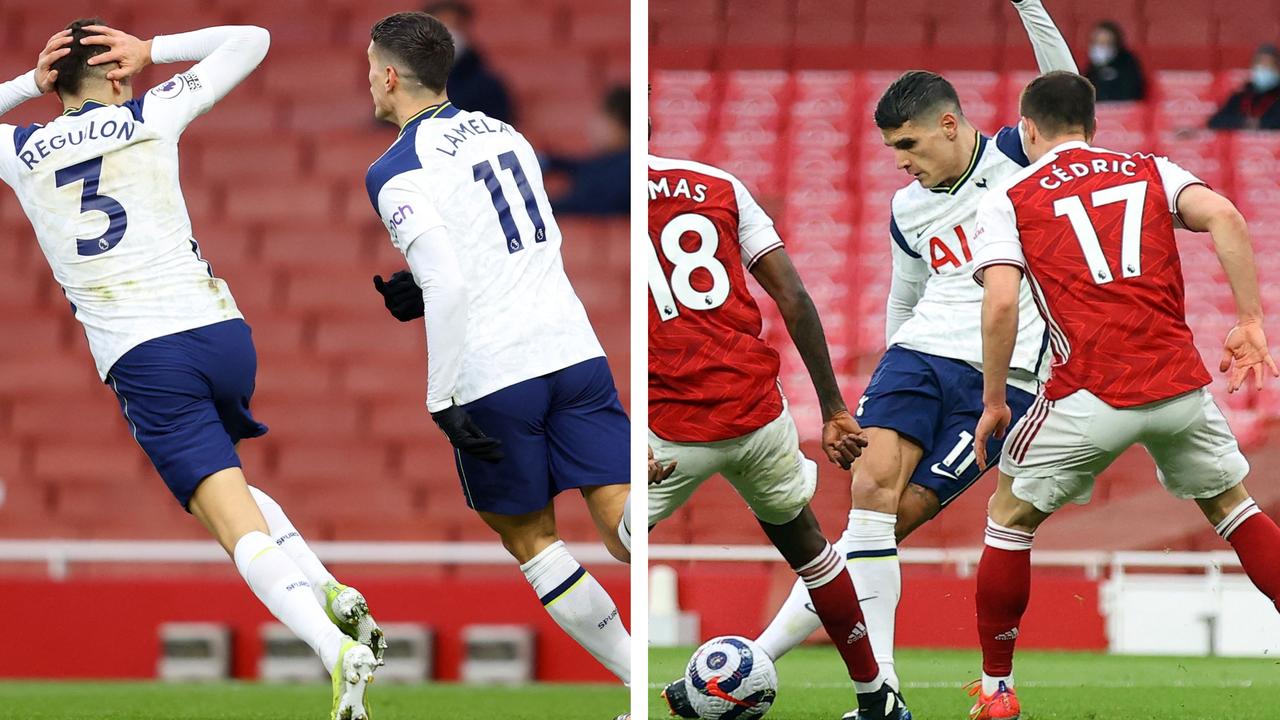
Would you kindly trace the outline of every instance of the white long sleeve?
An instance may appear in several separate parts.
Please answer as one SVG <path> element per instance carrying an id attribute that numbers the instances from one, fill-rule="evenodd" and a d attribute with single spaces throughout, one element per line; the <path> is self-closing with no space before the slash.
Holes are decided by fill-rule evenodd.
<path id="1" fill-rule="evenodd" d="M 36 83 L 34 69 L 0 85 L 0 116 L 28 100 L 40 97 L 41 93 Z"/>
<path id="2" fill-rule="evenodd" d="M 1015 0 L 1015 5 L 1032 44 L 1040 72 L 1044 73 L 1056 70 L 1079 72 L 1076 62 L 1065 39 L 1044 6 L 1042 0 Z"/>
<path id="3" fill-rule="evenodd" d="M 467 333 L 468 315 L 467 290 L 462 280 L 462 273 L 448 234 L 443 226 L 436 226 L 408 242 L 405 252 L 410 269 L 423 294 L 428 353 L 427 408 L 429 412 L 437 412 L 453 404 L 462 363 L 463 349 Z"/>
<path id="4" fill-rule="evenodd" d="M 913 316 L 915 307 L 922 296 L 925 288 L 926 280 L 908 278 L 897 272 L 892 273 L 886 311 L 886 324 L 885 347 L 889 347 L 892 339 L 902 325 Z"/>
<path id="5" fill-rule="evenodd" d="M 249 75 L 264 59 L 270 44 L 270 35 L 267 30 L 254 26 L 219 26 L 179 34 L 155 36 L 152 41 L 152 61 L 157 64 L 179 62 L 198 61 L 197 65 L 183 75 L 198 78 L 197 86 L 191 90 L 201 90 L 203 111 L 222 98 Z"/>

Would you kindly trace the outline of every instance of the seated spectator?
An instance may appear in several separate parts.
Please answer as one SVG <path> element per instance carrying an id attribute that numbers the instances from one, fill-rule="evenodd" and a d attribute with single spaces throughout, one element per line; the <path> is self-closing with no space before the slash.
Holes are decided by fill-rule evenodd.
<path id="1" fill-rule="evenodd" d="M 1099 22 L 1092 31 L 1089 52 L 1089 64 L 1084 75 L 1095 85 L 1098 102 L 1125 101 L 1135 101 L 1145 99 L 1145 81 L 1138 58 L 1127 47 L 1122 29 L 1113 20 Z"/>
<path id="2" fill-rule="evenodd" d="M 1209 119 L 1209 127 L 1216 129 L 1280 130 L 1280 51 L 1273 45 L 1268 44 L 1260 47 L 1255 54 L 1250 79 L 1243 88 L 1231 96 L 1220 110 Z"/>
<path id="3" fill-rule="evenodd" d="M 625 215 L 630 212 L 630 96 L 629 87 L 613 87 L 604 97 L 598 142 L 599 148 L 595 155 L 577 159 L 555 156 L 544 158 L 547 172 L 563 172 L 569 175 L 569 189 L 549 199 L 556 214 Z"/>
<path id="4" fill-rule="evenodd" d="M 442 0 L 429 3 L 423 10 L 438 19 L 449 29 L 455 44 L 455 63 L 447 83 L 446 91 L 450 101 L 458 108 L 469 111 L 481 112 L 490 117 L 514 124 L 515 114 L 504 81 L 489 68 L 483 57 L 470 42 L 470 32 L 472 25 L 473 11 L 469 4 L 460 0 Z"/>

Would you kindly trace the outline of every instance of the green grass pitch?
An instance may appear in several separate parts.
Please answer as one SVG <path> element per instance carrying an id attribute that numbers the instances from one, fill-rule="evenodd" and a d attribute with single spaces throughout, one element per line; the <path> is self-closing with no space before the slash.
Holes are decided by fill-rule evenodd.
<path id="1" fill-rule="evenodd" d="M 30 720 L 324 720 L 329 719 L 329 685 L 269 685 L 256 683 L 176 684 L 149 682 L 88 683 L 0 681 L 0 717 Z M 610 720 L 626 710 L 630 695 L 625 687 L 600 684 L 540 684 L 510 688 L 453 684 L 395 685 L 374 683 L 369 695 L 373 720 L 425 720 L 446 719 L 469 720 L 545 720 L 553 718 L 572 720 Z"/>
<path id="2" fill-rule="evenodd" d="M 1088 653 L 1019 652 L 1015 671 L 1024 720 L 1276 720 L 1280 715 L 1280 659 L 1243 659 L 1116 656 Z M 797 649 L 780 660 L 778 699 L 766 720 L 837 720 L 857 703 L 842 666 L 832 647 L 815 646 Z M 961 686 L 980 675 L 980 657 L 978 651 L 899 651 L 898 670 L 903 682 L 905 699 L 917 720 L 967 720 L 970 700 Z M 665 682 L 679 676 L 693 649 L 654 649 L 650 655 L 650 718 L 666 718 L 665 704 L 658 695 Z"/>

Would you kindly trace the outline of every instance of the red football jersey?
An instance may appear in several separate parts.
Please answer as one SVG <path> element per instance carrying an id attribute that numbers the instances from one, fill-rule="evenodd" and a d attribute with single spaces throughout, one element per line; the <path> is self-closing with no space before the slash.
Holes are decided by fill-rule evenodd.
<path id="1" fill-rule="evenodd" d="M 1164 158 L 1138 154 L 1126 155 L 1072 142 L 1058 147 L 990 193 L 980 205 L 975 250 L 975 277 L 980 282 L 983 268 L 998 264 L 1015 264 L 1024 270 L 1041 313 L 1049 326 L 1055 362 L 1044 395 L 1053 401 L 1084 388 L 1113 407 L 1131 407 L 1167 399 L 1211 383 L 1185 319 L 1183 277 L 1173 229 L 1178 193 L 1201 180 Z"/>
<path id="2" fill-rule="evenodd" d="M 762 315 L 746 286 L 746 269 L 766 253 L 783 245 L 770 220 L 738 179 L 721 170 L 694 162 L 650 156 L 648 168 L 650 257 L 648 263 L 649 290 L 649 429 L 661 438 L 676 442 L 711 442 L 742 436 L 762 427 L 781 415 L 783 403 L 778 384 L 779 354 L 761 338 Z"/>

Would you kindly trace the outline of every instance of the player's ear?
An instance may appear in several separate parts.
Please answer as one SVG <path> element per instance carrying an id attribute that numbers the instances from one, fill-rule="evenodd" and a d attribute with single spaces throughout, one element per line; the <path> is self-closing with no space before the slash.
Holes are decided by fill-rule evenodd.
<path id="1" fill-rule="evenodd" d="M 954 140 L 957 136 L 959 127 L 958 120 L 955 114 L 951 112 L 944 112 L 940 118 L 939 123 L 944 133 L 948 140 Z"/>

